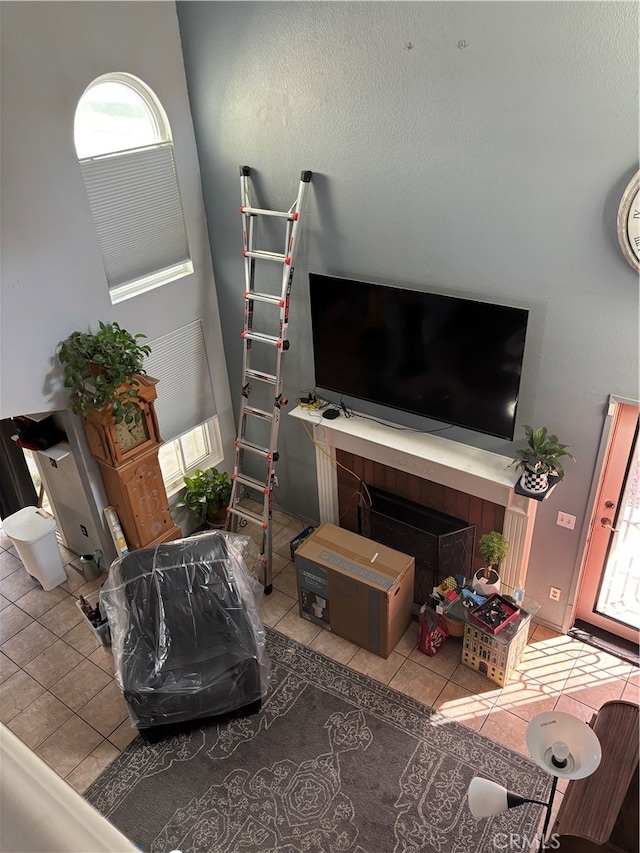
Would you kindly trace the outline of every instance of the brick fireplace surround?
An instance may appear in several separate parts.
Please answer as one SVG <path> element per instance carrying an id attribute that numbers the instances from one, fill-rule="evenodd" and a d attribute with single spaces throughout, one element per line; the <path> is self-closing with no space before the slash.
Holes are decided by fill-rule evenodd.
<path id="1" fill-rule="evenodd" d="M 517 478 L 510 458 L 428 434 L 416 432 L 365 418 L 340 416 L 334 420 L 323 419 L 318 412 L 297 407 L 290 414 L 304 422 L 316 445 L 316 456 L 320 518 L 357 532 L 357 512 L 358 478 L 367 484 L 476 525 L 476 542 L 483 533 L 496 529 L 504 534 L 510 545 L 510 552 L 501 569 L 502 587 L 508 593 L 518 586 L 525 586 L 528 561 L 538 501 L 514 494 L 513 486 Z M 478 555 L 473 563 L 476 569 L 483 565 Z"/>
<path id="2" fill-rule="evenodd" d="M 349 471 L 366 484 L 467 522 L 476 526 L 476 547 L 480 536 L 493 530 L 503 531 L 505 510 L 502 506 L 417 476 L 338 449 L 335 455 L 339 463 L 337 474 L 338 482 L 338 497 L 340 526 L 358 533 L 358 497 L 359 484 Z M 476 548 L 473 567 L 474 572 L 484 566 Z"/>

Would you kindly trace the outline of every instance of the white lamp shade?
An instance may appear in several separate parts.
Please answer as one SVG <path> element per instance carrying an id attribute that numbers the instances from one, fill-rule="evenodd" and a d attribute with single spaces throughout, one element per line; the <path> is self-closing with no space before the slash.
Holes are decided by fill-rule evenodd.
<path id="1" fill-rule="evenodd" d="M 469 807 L 473 817 L 477 819 L 489 817 L 506 811 L 509 806 L 507 789 L 500 785 L 490 780 L 479 777 L 474 777 L 469 785 L 468 796 Z"/>
<path id="2" fill-rule="evenodd" d="M 569 714 L 561 712 L 545 712 L 534 717 L 527 727 L 526 738 L 528 749 L 535 763 L 555 777 L 570 779 L 579 779 L 589 777 L 599 766 L 602 756 L 601 745 L 595 733 L 585 722 Z M 560 766 L 565 760 L 566 766 Z"/>

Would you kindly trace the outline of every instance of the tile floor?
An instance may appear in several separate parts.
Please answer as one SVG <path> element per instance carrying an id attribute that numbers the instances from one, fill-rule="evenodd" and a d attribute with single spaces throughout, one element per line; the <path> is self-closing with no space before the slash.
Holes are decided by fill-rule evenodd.
<path id="1" fill-rule="evenodd" d="M 306 524 L 281 513 L 274 513 L 273 593 L 263 598 L 261 610 L 264 623 L 323 654 L 395 688 L 526 756 L 525 729 L 530 718 L 543 711 L 561 709 L 588 721 L 605 701 L 623 698 L 638 702 L 640 691 L 639 669 L 612 656 L 533 623 L 523 663 L 503 689 L 460 663 L 460 641 L 450 637 L 435 657 L 428 658 L 417 649 L 418 627 L 414 622 L 386 661 L 298 617 L 294 566 L 289 559 L 289 542 Z M 81 794 L 137 733 L 130 724 L 125 704 L 114 680 L 111 653 L 101 647 L 74 602 L 80 594 L 87 594 L 102 586 L 105 575 L 88 584 L 73 566 L 77 556 L 61 548 L 66 565 L 67 582 L 50 592 L 44 592 L 26 573 L 12 543 L 0 529 L 0 720 Z"/>

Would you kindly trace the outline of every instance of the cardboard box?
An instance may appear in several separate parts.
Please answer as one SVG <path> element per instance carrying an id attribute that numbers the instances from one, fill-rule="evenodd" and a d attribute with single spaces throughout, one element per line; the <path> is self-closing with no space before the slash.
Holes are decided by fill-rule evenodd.
<path id="1" fill-rule="evenodd" d="M 295 552 L 295 558 L 300 616 L 386 659 L 400 640 L 410 624 L 412 614 L 415 562 L 414 558 L 351 532 L 325 522 L 306 538 Z"/>

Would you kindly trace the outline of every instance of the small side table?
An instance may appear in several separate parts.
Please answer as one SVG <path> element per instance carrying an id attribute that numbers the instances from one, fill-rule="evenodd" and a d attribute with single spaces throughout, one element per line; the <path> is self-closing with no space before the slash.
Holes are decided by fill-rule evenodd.
<path id="1" fill-rule="evenodd" d="M 462 596 L 458 596 L 446 609 L 446 616 L 450 619 L 456 619 L 464 623 L 464 634 L 462 642 L 462 663 L 484 675 L 499 686 L 504 686 L 521 661 L 527 644 L 528 636 L 528 627 L 531 619 L 541 607 L 540 603 L 526 597 L 520 606 L 520 615 L 495 635 L 482 629 L 470 617 L 470 608 L 465 607 L 462 601 Z"/>

